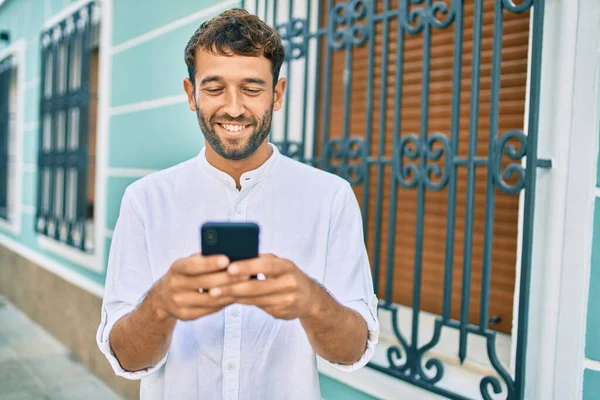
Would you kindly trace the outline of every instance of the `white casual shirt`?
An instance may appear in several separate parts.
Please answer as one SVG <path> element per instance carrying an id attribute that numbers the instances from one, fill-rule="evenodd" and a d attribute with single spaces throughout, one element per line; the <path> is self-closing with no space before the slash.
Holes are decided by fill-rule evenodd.
<path id="1" fill-rule="evenodd" d="M 321 398 L 315 354 L 298 319 L 288 321 L 275 319 L 257 307 L 234 304 L 214 314 L 192 321 L 177 321 L 168 354 L 153 367 L 131 373 L 122 368 L 111 349 L 108 336 L 115 322 L 134 309 L 154 283 L 165 274 L 175 260 L 200 251 L 200 226 L 207 221 L 255 221 L 260 227 L 259 251 L 291 260 L 308 275 L 319 282 L 342 304 L 363 315 L 369 330 L 368 342 L 362 359 L 350 366 L 331 364 L 340 369 L 350 371 L 363 367 L 372 357 L 379 333 L 376 306 L 369 263 L 364 242 L 361 215 L 356 198 L 349 184 L 339 177 L 293 160 L 280 154 L 271 143 L 273 154 L 262 166 L 241 176 L 241 190 L 237 190 L 234 179 L 207 163 L 204 147 L 197 157 L 165 170 L 148 175 L 129 186 L 124 195 L 110 250 L 100 325 L 97 334 L 97 343 L 117 375 L 130 379 L 141 379 L 141 400 L 228 399 L 289 399 L 308 400 Z"/>

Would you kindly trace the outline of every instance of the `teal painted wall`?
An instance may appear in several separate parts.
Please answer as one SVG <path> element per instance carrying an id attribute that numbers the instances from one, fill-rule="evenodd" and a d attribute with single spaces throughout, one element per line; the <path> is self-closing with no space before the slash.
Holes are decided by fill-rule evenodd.
<path id="1" fill-rule="evenodd" d="M 600 400 L 600 371 L 594 371 L 587 368 L 584 373 L 584 385 L 583 400 Z"/>
<path id="2" fill-rule="evenodd" d="M 320 374 L 319 377 L 321 389 L 321 392 L 323 400 L 376 400 L 376 398 L 357 390 L 343 384 L 338 381 L 324 375 Z"/>

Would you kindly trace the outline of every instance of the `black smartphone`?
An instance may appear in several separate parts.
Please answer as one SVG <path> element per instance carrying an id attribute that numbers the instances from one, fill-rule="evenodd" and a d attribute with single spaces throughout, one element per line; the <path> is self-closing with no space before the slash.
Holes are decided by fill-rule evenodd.
<path id="1" fill-rule="evenodd" d="M 258 257 L 259 253 L 259 228 L 256 223 L 246 222 L 206 222 L 201 227 L 200 238 L 201 236 L 201 254 L 205 256 L 210 255 L 224 254 L 229 258 L 231 262 Z"/>

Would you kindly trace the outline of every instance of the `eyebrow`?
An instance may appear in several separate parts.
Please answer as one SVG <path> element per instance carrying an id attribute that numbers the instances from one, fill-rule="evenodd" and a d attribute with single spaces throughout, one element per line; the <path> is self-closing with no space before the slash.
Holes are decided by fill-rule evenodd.
<path id="1" fill-rule="evenodd" d="M 214 75 L 215 76 L 207 76 L 201 79 L 200 84 L 201 85 L 214 82 L 222 82 L 224 81 L 223 77 Z M 260 78 L 254 77 L 250 77 L 248 78 L 244 78 L 241 82 L 247 83 L 251 83 L 263 86 L 266 86 L 266 81 Z"/>

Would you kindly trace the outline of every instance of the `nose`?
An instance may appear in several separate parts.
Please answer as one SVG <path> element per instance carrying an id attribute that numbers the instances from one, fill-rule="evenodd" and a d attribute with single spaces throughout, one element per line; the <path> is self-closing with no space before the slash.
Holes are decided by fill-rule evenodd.
<path id="1" fill-rule="evenodd" d="M 245 110 L 242 98 L 238 93 L 229 91 L 227 94 L 225 104 L 222 110 L 229 115 L 234 118 L 236 118 L 243 114 Z"/>

